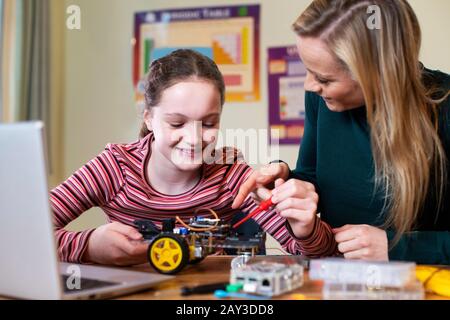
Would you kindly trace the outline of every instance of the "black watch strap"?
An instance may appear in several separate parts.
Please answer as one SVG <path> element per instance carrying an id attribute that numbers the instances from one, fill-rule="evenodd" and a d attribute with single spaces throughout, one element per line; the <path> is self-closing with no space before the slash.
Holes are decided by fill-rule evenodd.
<path id="1" fill-rule="evenodd" d="M 288 180 L 294 177 L 292 174 L 292 172 L 289 167 L 289 166 L 285 161 L 281 160 L 272 160 L 274 161 L 270 161 L 269 164 L 276 163 L 282 163 L 286 164 L 289 170 L 288 176 L 287 180 Z"/>
<path id="2" fill-rule="evenodd" d="M 272 160 L 274 161 L 270 161 L 269 164 L 276 163 L 284 163 L 289 166 L 287 163 L 282 160 Z"/>

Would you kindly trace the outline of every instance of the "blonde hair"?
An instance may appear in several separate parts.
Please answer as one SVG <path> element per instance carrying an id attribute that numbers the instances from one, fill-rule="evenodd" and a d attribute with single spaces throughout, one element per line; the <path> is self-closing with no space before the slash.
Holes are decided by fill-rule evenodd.
<path id="1" fill-rule="evenodd" d="M 402 234 L 411 230 L 424 204 L 432 181 L 437 184 L 436 201 L 440 209 L 446 178 L 446 156 L 438 134 L 438 104 L 448 96 L 450 92 L 444 92 L 440 99 L 436 99 L 436 88 L 425 88 L 422 77 L 423 70 L 419 60 L 419 55 L 421 40 L 421 30 L 416 16 L 406 0 L 315 0 L 293 24 L 293 29 L 299 36 L 319 38 L 324 41 L 340 63 L 360 85 L 365 99 L 375 170 L 375 186 L 384 188 L 385 202 L 383 212 L 387 209 L 389 213 L 382 228 L 395 227 L 396 233 L 393 244 L 397 242 Z M 367 22 L 369 17 L 368 8 L 375 5 L 381 11 L 380 29 L 369 28 Z"/>

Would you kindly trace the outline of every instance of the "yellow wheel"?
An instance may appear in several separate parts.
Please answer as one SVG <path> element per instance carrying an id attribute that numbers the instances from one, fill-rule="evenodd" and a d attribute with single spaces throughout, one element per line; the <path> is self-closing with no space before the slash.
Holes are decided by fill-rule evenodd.
<path id="1" fill-rule="evenodd" d="M 152 267 L 160 273 L 169 274 L 173 274 L 182 270 L 188 262 L 189 258 L 189 248 L 184 238 L 171 234 L 163 234 L 156 237 L 149 246 L 148 253 L 148 259 Z"/>

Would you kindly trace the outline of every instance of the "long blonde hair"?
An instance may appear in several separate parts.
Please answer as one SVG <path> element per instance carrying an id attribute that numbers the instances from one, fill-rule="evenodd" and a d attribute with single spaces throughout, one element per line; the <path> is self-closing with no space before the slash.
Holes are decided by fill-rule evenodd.
<path id="1" fill-rule="evenodd" d="M 393 243 L 396 243 L 402 234 L 412 230 L 426 198 L 432 181 L 437 184 L 436 200 L 439 208 L 442 200 L 446 178 L 446 156 L 438 134 L 438 104 L 448 96 L 450 92 L 444 92 L 439 100 L 435 100 L 436 89 L 424 87 L 422 76 L 423 71 L 419 59 L 421 39 L 421 30 L 416 16 L 406 0 L 315 0 L 293 24 L 293 29 L 299 36 L 319 38 L 324 41 L 340 63 L 360 85 L 364 95 L 371 140 L 375 169 L 375 186 L 384 188 L 385 202 L 383 212 L 388 209 L 384 228 L 395 227 L 396 233 Z M 381 14 L 380 28 L 369 28 L 367 22 L 370 16 L 368 8 L 375 5 Z"/>

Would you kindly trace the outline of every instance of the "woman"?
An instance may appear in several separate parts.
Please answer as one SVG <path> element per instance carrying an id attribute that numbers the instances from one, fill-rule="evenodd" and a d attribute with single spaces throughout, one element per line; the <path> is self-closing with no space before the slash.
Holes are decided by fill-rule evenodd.
<path id="1" fill-rule="evenodd" d="M 449 183 L 450 127 L 449 74 L 425 69 L 419 61 L 421 34 L 417 18 L 406 0 L 315 0 L 294 23 L 300 57 L 307 68 L 305 105 L 306 109 L 305 132 L 296 168 L 291 172 L 285 163 L 273 164 L 257 172 L 242 186 L 234 204 L 238 206 L 249 192 L 277 180 L 273 194 L 289 193 L 292 199 L 288 205 L 276 206 L 281 215 L 288 218 L 293 236 L 303 238 L 314 237 L 317 217 L 305 213 L 305 203 L 316 202 L 320 219 L 333 227 L 331 241 L 321 249 L 322 255 L 343 254 L 345 258 L 377 260 L 411 260 L 420 263 L 435 263 L 450 264 L 450 187 Z M 368 28 L 368 8 L 375 5 L 380 14 L 379 28 Z"/>

